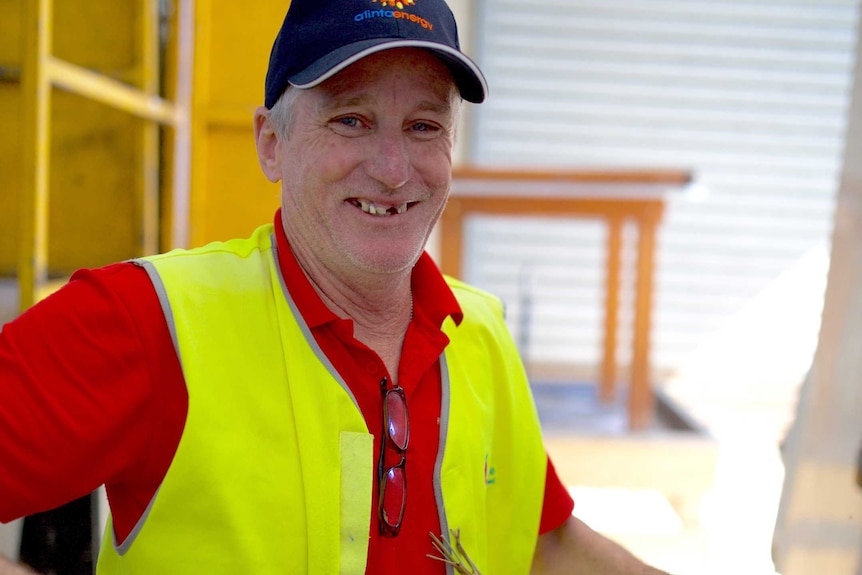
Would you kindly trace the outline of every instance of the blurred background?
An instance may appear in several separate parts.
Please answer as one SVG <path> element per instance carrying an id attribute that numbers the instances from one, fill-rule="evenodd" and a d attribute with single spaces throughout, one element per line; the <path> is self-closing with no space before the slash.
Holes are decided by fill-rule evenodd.
<path id="1" fill-rule="evenodd" d="M 576 499 L 576 514 L 647 560 L 676 574 L 862 574 L 862 488 L 855 483 L 862 441 L 862 78 L 860 51 L 860 0 L 537 0 L 449 0 L 461 29 L 462 46 L 487 73 L 491 97 L 481 106 L 466 105 L 457 145 L 452 200 L 428 248 L 444 270 L 499 295 L 529 370 L 551 457 Z M 269 50 L 288 1 L 134 0 L 0 0 L 0 322 L 8 321 L 63 283 L 72 270 L 247 234 L 272 218 L 280 193 L 260 172 L 254 150 L 251 117 L 261 99 Z M 95 496 L 70 508 L 0 528 L 0 552 L 22 557 L 45 573 L 88 573 L 106 506 Z"/>

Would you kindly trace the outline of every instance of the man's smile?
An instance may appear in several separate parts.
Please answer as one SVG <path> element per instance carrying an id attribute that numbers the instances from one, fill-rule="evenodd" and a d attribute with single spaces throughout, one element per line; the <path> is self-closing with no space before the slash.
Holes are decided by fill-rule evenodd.
<path id="1" fill-rule="evenodd" d="M 357 198 L 352 198 L 347 201 L 367 214 L 379 216 L 388 216 L 405 213 L 411 205 L 417 202 L 406 202 L 399 204 L 391 204 L 387 205 L 379 204 L 366 200 Z"/>

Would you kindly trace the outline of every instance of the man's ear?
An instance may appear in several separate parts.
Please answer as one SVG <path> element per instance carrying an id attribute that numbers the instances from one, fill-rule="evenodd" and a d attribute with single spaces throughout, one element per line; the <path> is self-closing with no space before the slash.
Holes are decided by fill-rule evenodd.
<path id="1" fill-rule="evenodd" d="M 281 180 L 281 174 L 276 150 L 279 138 L 270 119 L 270 111 L 263 106 L 259 106 L 255 111 L 254 116 L 254 129 L 257 152 L 259 163 L 265 175 L 271 182 L 276 183 Z"/>

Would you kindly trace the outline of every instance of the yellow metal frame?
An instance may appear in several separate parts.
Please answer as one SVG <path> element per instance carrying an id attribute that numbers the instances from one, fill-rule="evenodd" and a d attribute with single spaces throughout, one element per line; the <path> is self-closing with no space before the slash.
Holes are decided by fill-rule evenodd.
<path id="1" fill-rule="evenodd" d="M 141 163 L 137 170 L 143 175 L 134 192 L 138 226 L 137 234 L 139 255 L 157 251 L 159 236 L 159 162 L 158 132 L 160 124 L 172 128 L 171 157 L 165 161 L 172 172 L 171 201 L 188 205 L 189 179 L 185 166 L 189 163 L 190 83 L 184 79 L 192 77 L 192 40 L 194 0 L 179 0 L 170 22 L 172 41 L 168 52 L 174 77 L 169 83 L 170 101 L 159 96 L 158 68 L 159 54 L 158 23 L 158 0 L 138 0 L 140 41 L 136 46 L 138 66 L 130 79 L 135 85 L 131 86 L 55 57 L 52 53 L 53 17 L 53 0 L 26 0 L 24 15 L 24 50 L 21 75 L 22 101 L 22 180 L 20 204 L 20 238 L 17 270 L 21 311 L 54 291 L 63 282 L 50 282 L 48 276 L 50 149 L 50 117 L 52 88 L 59 88 L 99 102 L 144 120 L 147 125 L 140 135 Z M 182 232 L 185 219 L 173 217 L 174 232 Z"/>

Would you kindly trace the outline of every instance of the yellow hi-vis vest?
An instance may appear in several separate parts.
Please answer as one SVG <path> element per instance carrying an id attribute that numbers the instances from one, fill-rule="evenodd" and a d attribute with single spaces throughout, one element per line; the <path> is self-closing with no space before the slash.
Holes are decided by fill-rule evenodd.
<path id="1" fill-rule="evenodd" d="M 376 471 L 371 437 L 351 391 L 320 350 L 286 290 L 278 266 L 272 226 L 262 226 L 249 238 L 146 258 L 141 264 L 149 271 L 177 347 L 189 395 L 189 408 L 183 435 L 168 472 L 142 519 L 125 541 L 116 541 L 109 521 L 98 562 L 98 574 L 364 574 L 370 526 L 372 480 Z M 459 530 L 461 543 L 484 575 L 527 574 L 537 539 L 547 463 L 537 416 L 519 356 L 506 328 L 499 300 L 454 280 L 448 280 L 465 313 L 460 327 L 447 318 L 444 330 L 452 340 L 441 357 L 442 378 L 441 433 L 434 480 L 441 531 Z"/>

